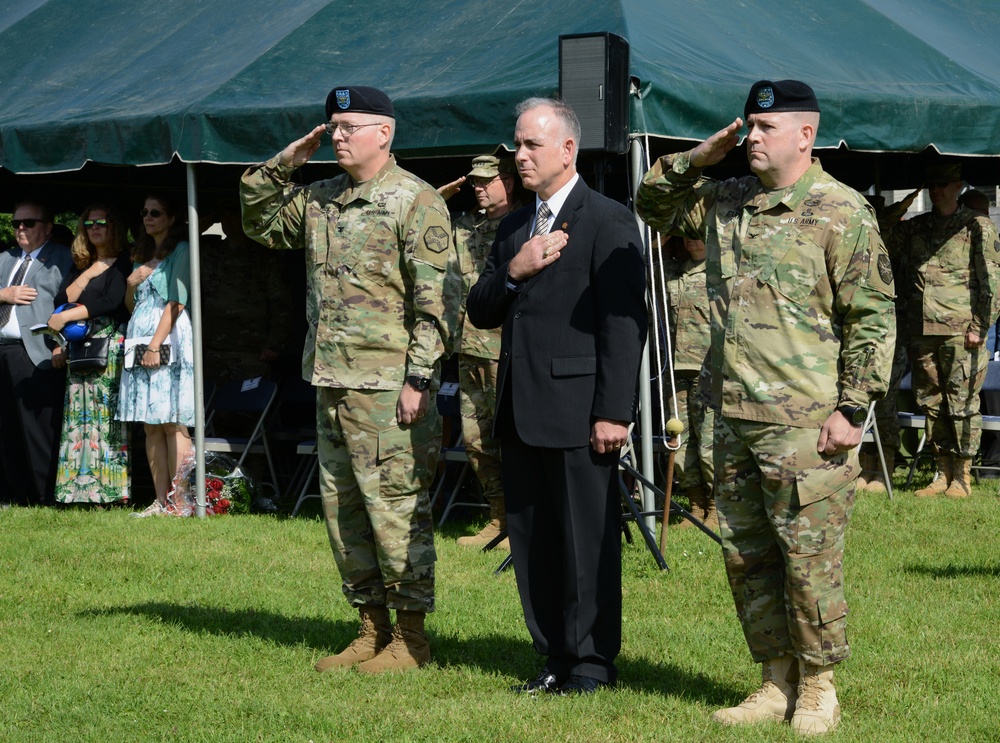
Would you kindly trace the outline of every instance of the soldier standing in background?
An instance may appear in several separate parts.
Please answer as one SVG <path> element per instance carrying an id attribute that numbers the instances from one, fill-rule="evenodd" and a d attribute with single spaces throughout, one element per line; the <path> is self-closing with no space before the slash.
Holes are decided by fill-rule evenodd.
<path id="1" fill-rule="evenodd" d="M 900 298 L 900 330 L 905 338 L 912 371 L 912 384 L 917 403 L 926 414 L 926 432 L 936 457 L 936 474 L 930 485 L 914 493 L 918 498 L 943 494 L 956 499 L 971 495 L 971 463 L 979 448 L 981 437 L 980 394 L 990 354 L 985 347 L 988 331 L 1000 311 L 1000 242 L 994 222 L 957 202 L 962 186 L 960 164 L 954 163 L 929 167 L 925 179 L 933 207 L 931 211 L 898 223 L 885 231 L 885 240 L 898 266 L 898 290 Z"/>
<path id="2" fill-rule="evenodd" d="M 673 241 L 680 241 L 683 260 L 679 265 L 675 262 L 666 284 L 669 323 L 673 343 L 674 379 L 676 388 L 679 416 L 685 427 L 682 445 L 676 456 L 679 488 L 690 500 L 690 512 L 713 530 L 719 529 L 713 492 L 712 435 L 715 415 L 700 394 L 699 376 L 710 346 L 710 317 L 705 268 L 705 243 L 701 240 L 674 236 Z M 667 403 L 668 415 L 672 415 L 673 405 L 669 398 Z M 684 520 L 679 526 L 690 526 L 691 522 Z M 668 395 L 670 390 L 664 389 L 663 394 Z"/>
<path id="3" fill-rule="evenodd" d="M 832 730 L 839 722 L 840 710 L 833 681 L 833 666 L 849 657 L 842 569 L 845 532 L 853 503 L 854 483 L 859 471 L 857 451 L 869 402 L 885 393 L 895 332 L 891 268 L 871 210 L 859 194 L 830 177 L 811 155 L 819 122 L 819 105 L 811 88 L 800 81 L 760 81 L 751 86 L 744 112 L 748 128 L 747 153 L 753 176 L 719 182 L 701 178 L 703 168 L 718 163 L 739 143 L 740 118 L 690 151 L 662 157 L 645 177 L 636 199 L 638 212 L 654 229 L 706 240 L 707 282 L 711 304 L 713 401 L 717 408 L 715 432 L 716 495 L 726 568 L 737 611 L 753 659 L 763 664 L 761 687 L 738 706 L 716 712 L 712 719 L 727 725 L 789 720 L 797 733 L 816 734 Z"/>
<path id="4" fill-rule="evenodd" d="M 519 206 L 513 199 L 517 184 L 516 169 L 512 159 L 502 160 L 494 156 L 485 155 L 474 158 L 468 175 L 437 190 L 447 200 L 465 181 L 471 183 L 480 209 L 463 214 L 453 221 L 455 255 L 449 276 L 461 301 L 456 337 L 453 342 L 458 355 L 459 397 L 464 448 L 490 509 L 490 522 L 477 535 L 460 537 L 457 541 L 458 545 L 482 548 L 498 536 L 506 527 L 499 443 L 492 434 L 501 336 L 500 329 L 477 329 L 466 318 L 466 297 L 485 267 L 500 221 Z M 495 546 L 509 551 L 509 539 L 505 538 Z"/>
<path id="5" fill-rule="evenodd" d="M 360 611 L 360 634 L 342 653 L 319 660 L 317 671 L 354 666 L 366 673 L 415 668 L 431 658 L 423 617 L 434 609 L 434 546 L 429 490 L 441 445 L 441 420 L 435 402 L 440 360 L 450 349 L 449 332 L 457 309 L 444 301 L 445 269 L 451 257 L 451 227 L 445 203 L 431 186 L 399 167 L 389 152 L 396 127 L 392 102 L 382 91 L 368 87 L 335 87 L 325 104 L 329 124 L 319 125 L 266 163 L 249 168 L 242 177 L 243 220 L 246 234 L 271 248 L 305 248 L 309 289 L 306 306 L 309 329 L 303 360 L 303 376 L 317 387 L 317 434 L 321 489 L 329 538 L 348 601 Z M 320 147 L 324 132 L 331 133 L 338 163 L 347 173 L 302 187 L 291 182 L 292 171 L 306 163 Z M 396 609 L 396 627 L 391 626 L 389 609 Z"/>

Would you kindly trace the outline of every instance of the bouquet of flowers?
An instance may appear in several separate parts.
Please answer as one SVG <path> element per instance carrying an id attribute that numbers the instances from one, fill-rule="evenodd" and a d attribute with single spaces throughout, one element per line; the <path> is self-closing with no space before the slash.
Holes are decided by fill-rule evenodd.
<path id="1" fill-rule="evenodd" d="M 206 515 L 233 514 L 248 513 L 258 491 L 257 484 L 251 475 L 241 469 L 231 457 L 216 452 L 205 452 L 205 479 Z M 173 489 L 167 496 L 167 512 L 176 515 L 186 516 L 195 514 L 196 502 L 196 465 L 193 447 L 173 480 Z"/>

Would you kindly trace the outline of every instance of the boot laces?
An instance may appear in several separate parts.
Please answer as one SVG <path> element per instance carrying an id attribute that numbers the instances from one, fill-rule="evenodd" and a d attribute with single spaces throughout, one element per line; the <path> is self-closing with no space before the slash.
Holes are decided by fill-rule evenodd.
<path id="1" fill-rule="evenodd" d="M 780 687 L 769 678 L 763 682 L 762 686 L 755 691 L 745 700 L 744 704 L 751 705 L 761 702 L 775 693 L 782 693 Z"/>
<path id="2" fill-rule="evenodd" d="M 817 676 L 811 674 L 805 676 L 803 680 L 798 698 L 798 707 L 803 709 L 818 710 L 822 708 L 822 698 L 824 690 L 823 684 Z"/>

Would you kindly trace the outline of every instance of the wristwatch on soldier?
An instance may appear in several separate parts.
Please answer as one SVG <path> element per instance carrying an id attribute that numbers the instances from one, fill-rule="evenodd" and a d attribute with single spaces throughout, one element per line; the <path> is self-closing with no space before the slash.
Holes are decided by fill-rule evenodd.
<path id="1" fill-rule="evenodd" d="M 419 376 L 411 375 L 406 377 L 406 383 L 416 390 L 421 392 L 427 390 L 430 385 L 430 379 L 425 377 Z"/>
<path id="2" fill-rule="evenodd" d="M 861 406 L 849 405 L 842 405 L 837 408 L 851 424 L 856 427 L 862 426 L 865 422 L 867 418 L 867 409 Z"/>

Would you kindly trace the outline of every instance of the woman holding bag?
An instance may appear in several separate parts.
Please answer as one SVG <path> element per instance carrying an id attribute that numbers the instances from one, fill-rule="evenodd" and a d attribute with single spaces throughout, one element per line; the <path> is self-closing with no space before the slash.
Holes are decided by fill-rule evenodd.
<path id="1" fill-rule="evenodd" d="M 188 243 L 182 239 L 186 232 L 171 201 L 161 195 L 149 195 L 141 212 L 145 234 L 138 240 L 132 253 L 134 269 L 127 281 L 125 304 L 134 310 L 127 329 L 125 361 L 118 414 L 119 420 L 144 422 L 146 449 L 157 499 L 145 513 L 163 512 L 172 481 L 192 444 L 188 428 L 194 424 L 194 383 L 192 327 L 186 310 L 190 272 Z"/>
<path id="2" fill-rule="evenodd" d="M 75 362 L 69 364 L 54 500 L 59 503 L 110 503 L 129 499 L 127 443 L 125 425 L 112 419 L 117 409 L 125 323 L 128 315 L 124 305 L 127 277 L 131 271 L 124 225 L 116 210 L 103 204 L 92 204 L 82 212 L 71 250 L 74 265 L 55 298 L 56 307 L 72 302 L 76 305 L 51 315 L 47 326 L 61 332 L 74 321 L 89 320 L 91 345 L 107 347 L 106 366 L 80 371 Z M 67 353 L 72 357 L 79 343 L 71 343 L 68 349 L 58 348 L 53 352 L 53 366 L 67 366 Z"/>

